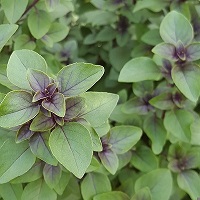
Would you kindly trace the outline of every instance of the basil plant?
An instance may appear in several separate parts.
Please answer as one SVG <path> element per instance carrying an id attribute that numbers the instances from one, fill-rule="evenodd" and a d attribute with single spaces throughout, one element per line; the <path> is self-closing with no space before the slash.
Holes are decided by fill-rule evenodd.
<path id="1" fill-rule="evenodd" d="M 57 178 L 61 175 L 62 170 L 72 172 L 77 178 L 82 178 L 90 164 L 92 159 L 93 153 L 102 151 L 102 144 L 100 138 L 96 129 L 103 124 L 108 124 L 107 119 L 116 105 L 118 100 L 118 95 L 104 92 L 85 92 L 89 89 L 102 77 L 104 70 L 102 66 L 85 63 L 76 63 L 65 66 L 55 75 L 50 73 L 44 58 L 34 51 L 28 50 L 16 50 L 11 54 L 7 67 L 7 76 L 10 86 L 13 90 L 9 92 L 1 99 L 0 110 L 0 126 L 2 127 L 1 142 L 1 150 L 0 171 L 0 184 L 5 183 L 23 174 L 32 168 L 36 160 L 40 159 L 45 163 L 44 172 L 44 176 L 48 179 L 52 172 Z"/>

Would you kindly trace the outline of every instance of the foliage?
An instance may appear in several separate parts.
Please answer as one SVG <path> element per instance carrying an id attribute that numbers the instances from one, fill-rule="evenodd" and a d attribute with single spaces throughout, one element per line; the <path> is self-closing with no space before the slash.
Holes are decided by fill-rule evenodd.
<path id="1" fill-rule="evenodd" d="M 200 195 L 200 133 L 199 101 L 200 91 L 200 8 L 197 0 L 178 0 L 172 1 L 146 0 L 23 0 L 0 0 L 0 144 L 0 199 L 5 200 L 35 199 L 40 200 L 145 200 L 196 200 Z"/>

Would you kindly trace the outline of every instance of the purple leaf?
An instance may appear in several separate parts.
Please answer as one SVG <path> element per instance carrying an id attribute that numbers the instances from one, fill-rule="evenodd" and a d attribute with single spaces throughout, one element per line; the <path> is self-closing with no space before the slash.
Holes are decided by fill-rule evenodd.
<path id="1" fill-rule="evenodd" d="M 30 124 L 25 124 L 22 126 L 21 127 L 18 131 L 16 137 L 16 143 L 19 143 L 30 138 L 34 133 L 34 132 L 30 130 Z"/>
<path id="2" fill-rule="evenodd" d="M 190 45 L 186 48 L 187 60 L 188 61 L 195 61 L 200 59 L 200 43 L 194 43 Z"/>
<path id="3" fill-rule="evenodd" d="M 38 70 L 28 69 L 27 76 L 27 78 L 31 87 L 35 92 L 40 91 L 44 91 L 51 82 L 50 78 L 43 72 Z"/>
<path id="4" fill-rule="evenodd" d="M 177 42 L 176 51 L 176 55 L 183 61 L 187 60 L 186 59 L 186 51 L 184 46 L 182 42 L 180 40 Z"/>
<path id="5" fill-rule="evenodd" d="M 46 91 L 48 92 L 51 97 L 55 92 L 57 88 L 57 84 L 56 83 L 52 83 L 48 85 L 45 90 Z"/>
<path id="6" fill-rule="evenodd" d="M 103 151 L 98 154 L 101 161 L 104 166 L 111 174 L 115 174 L 117 170 L 119 165 L 119 161 L 117 156 L 112 150 L 108 149 L 109 150 Z"/>
<path id="7" fill-rule="evenodd" d="M 72 119 L 78 116 L 78 114 L 80 114 L 85 105 L 85 99 L 81 97 L 74 97 L 66 99 L 66 110 L 65 119 Z"/>
<path id="8" fill-rule="evenodd" d="M 47 164 L 45 164 L 43 171 L 44 179 L 48 186 L 52 189 L 59 183 L 62 173 L 62 171 L 59 165 L 58 166 L 54 166 Z"/>
<path id="9" fill-rule="evenodd" d="M 64 124 L 64 118 L 60 117 L 58 117 L 58 116 L 53 114 L 53 119 L 54 117 L 55 122 L 61 126 L 65 125 Z"/>
<path id="10" fill-rule="evenodd" d="M 157 45 L 152 49 L 152 52 L 160 56 L 169 60 L 176 61 L 178 59 L 176 55 L 176 49 L 174 45 L 172 44 L 166 43 L 162 43 Z"/>
<path id="11" fill-rule="evenodd" d="M 29 144 L 31 150 L 34 155 L 36 155 L 36 157 L 42 160 L 46 163 L 53 165 L 57 165 L 58 163 L 58 162 L 52 154 L 50 149 L 49 146 L 48 142 L 49 138 L 49 132 L 42 132 L 44 133 L 36 132 L 31 138 Z"/>
<path id="12" fill-rule="evenodd" d="M 33 102 L 37 102 L 38 101 L 46 98 L 44 94 L 40 91 L 37 91 L 34 95 L 32 101 Z"/>
<path id="13" fill-rule="evenodd" d="M 55 122 L 52 117 L 48 117 L 44 115 L 44 114 L 40 112 L 33 120 L 30 126 L 30 130 L 35 131 L 47 131 L 51 129 L 55 126 Z"/>
<path id="14" fill-rule="evenodd" d="M 64 117 L 66 109 L 64 95 L 61 95 L 63 94 L 57 92 L 57 93 L 54 94 L 51 98 L 47 99 L 46 99 L 42 102 L 42 106 L 46 109 L 58 116 L 60 117 Z"/>
<path id="15" fill-rule="evenodd" d="M 50 117 L 51 117 L 51 112 L 47 110 L 43 107 L 41 105 L 40 110 L 45 116 Z"/>

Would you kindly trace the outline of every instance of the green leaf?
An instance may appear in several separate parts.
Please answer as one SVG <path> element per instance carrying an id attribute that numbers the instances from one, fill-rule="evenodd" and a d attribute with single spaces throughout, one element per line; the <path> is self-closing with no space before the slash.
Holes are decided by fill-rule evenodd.
<path id="1" fill-rule="evenodd" d="M 154 88 L 154 86 L 153 81 L 140 81 L 142 82 L 137 82 L 132 84 L 132 89 L 134 93 L 137 97 L 144 97 L 144 95 L 148 93 L 152 93 Z"/>
<path id="2" fill-rule="evenodd" d="M 18 25 L 12 24 L 1 24 L 0 27 L 0 52 L 4 46 L 8 41 L 11 37 L 16 31 L 18 29 Z"/>
<path id="3" fill-rule="evenodd" d="M 93 172 L 98 169 L 99 169 L 101 165 L 99 161 L 97 160 L 98 159 L 93 156 L 90 164 L 88 168 L 87 169 L 86 173 Z"/>
<path id="4" fill-rule="evenodd" d="M 35 132 L 39 131 L 41 132 L 50 130 L 55 126 L 55 122 L 52 117 L 49 117 L 45 116 L 41 111 L 33 120 L 31 123 L 30 128 L 31 131 L 35 131 Z"/>
<path id="5" fill-rule="evenodd" d="M 39 39 L 43 37 L 49 30 L 51 25 L 51 20 L 49 14 L 47 12 L 40 10 L 35 11 L 37 12 L 33 12 L 29 15 L 28 20 L 28 26 L 32 35 L 37 39 Z"/>
<path id="6" fill-rule="evenodd" d="M 34 132 L 30 130 L 30 124 L 26 124 L 22 125 L 20 129 L 18 131 L 16 137 L 16 143 L 19 143 L 30 138 L 34 133 Z"/>
<path id="7" fill-rule="evenodd" d="M 82 178 L 88 167 L 91 161 L 92 157 L 92 142 L 91 137 L 89 132 L 85 127 L 78 123 L 74 122 L 69 122 L 71 123 L 68 123 L 62 127 L 56 127 L 52 132 L 49 139 L 49 143 L 51 150 L 53 154 L 60 163 L 77 177 Z"/>
<path id="8" fill-rule="evenodd" d="M 75 200 L 79 200 L 82 199 L 82 198 L 80 190 L 80 183 L 78 179 L 76 177 L 72 176 L 70 179 L 68 184 L 62 196 L 62 198 L 63 198 L 67 200 L 71 200 L 71 199 Z"/>
<path id="9" fill-rule="evenodd" d="M 127 196 L 128 195 L 124 193 L 119 191 L 111 191 L 113 192 L 109 192 L 101 194 L 96 195 L 93 199 L 94 200 L 129 200 L 131 199 Z"/>
<path id="10" fill-rule="evenodd" d="M 200 59 L 200 43 L 196 43 L 198 42 L 194 43 L 193 43 L 186 47 L 187 61 L 192 62 L 190 61 L 195 61 Z"/>
<path id="11" fill-rule="evenodd" d="M 132 200 L 152 200 L 150 189 L 147 187 L 145 187 L 137 191 L 135 195 L 130 199 Z"/>
<path id="12" fill-rule="evenodd" d="M 182 93 L 190 100 L 194 102 L 195 102 L 198 100 L 200 93 L 200 86 L 199 82 L 200 78 L 200 68 L 194 64 L 190 63 L 188 63 L 188 64 L 180 66 L 175 66 L 172 70 L 172 78 L 175 84 Z"/>
<path id="13" fill-rule="evenodd" d="M 16 177 L 21 175 L 27 172 L 33 165 L 35 161 L 35 157 L 31 152 L 29 146 L 28 148 L 28 143 L 25 142 L 18 144 L 15 143 L 14 137 L 10 137 L 12 138 L 7 138 L 5 142 L 0 146 L 0 153 L 1 157 L 0 164 L 0 184 L 8 182 Z"/>
<path id="14" fill-rule="evenodd" d="M 154 115 L 153 116 L 149 116 L 145 119 L 143 124 L 144 130 L 147 135 L 150 139 L 152 143 L 152 150 L 154 154 L 160 154 L 162 152 L 164 145 L 166 141 L 167 133 L 163 124 L 162 120 L 158 118 Z"/>
<path id="15" fill-rule="evenodd" d="M 179 174 L 178 175 L 177 180 L 179 187 L 183 190 L 188 193 L 192 200 L 195 200 L 200 197 L 200 178 L 199 174 L 195 171 L 191 170 L 187 170 L 189 171 L 184 171 Z"/>
<path id="16" fill-rule="evenodd" d="M 117 156 L 116 153 L 113 152 L 113 151 L 109 149 L 98 153 L 100 159 L 103 165 L 110 173 L 114 175 L 115 174 L 117 170 L 119 165 L 119 161 Z"/>
<path id="17" fill-rule="evenodd" d="M 145 146 L 141 146 L 136 149 L 136 150 L 132 152 L 132 156 L 131 163 L 134 167 L 143 172 L 148 172 L 153 170 L 157 168 L 158 168 L 158 160 L 156 156 L 153 153 L 150 148 L 149 148 Z"/>
<path id="18" fill-rule="evenodd" d="M 135 58 L 127 62 L 123 67 L 120 73 L 118 81 L 121 82 L 137 82 L 147 80 L 159 80 L 162 76 L 159 67 L 155 64 L 153 60 L 147 57 L 138 57 L 140 58 Z"/>
<path id="19" fill-rule="evenodd" d="M 50 28 L 47 34 L 47 36 L 48 36 L 52 39 L 54 43 L 61 41 L 68 35 L 69 31 L 69 27 L 66 26 L 66 25 L 59 23 L 53 23 Z"/>
<path id="20" fill-rule="evenodd" d="M 54 93 L 52 97 L 51 97 L 49 101 L 47 100 L 43 100 L 42 105 L 44 108 L 60 117 L 64 117 L 65 116 L 66 108 L 65 100 L 64 95 L 58 92 Z"/>
<path id="21" fill-rule="evenodd" d="M 49 132 L 42 133 L 38 132 L 39 133 L 35 133 L 34 136 L 32 136 L 29 143 L 31 150 L 35 156 L 36 156 L 45 162 L 52 165 L 57 165 L 58 162 L 57 161 L 52 154 L 50 149 L 49 146 L 48 142 L 49 136 Z"/>
<path id="22" fill-rule="evenodd" d="M 152 49 L 152 51 L 153 53 L 158 55 L 162 57 L 162 58 L 166 58 L 166 59 L 174 61 L 178 60 L 178 59 L 176 55 L 176 48 L 173 44 L 167 43 L 161 43 L 157 45 Z"/>
<path id="23" fill-rule="evenodd" d="M 134 7 L 133 11 L 134 13 L 143 9 L 149 9 L 154 12 L 158 12 L 164 9 L 166 5 L 167 2 L 165 2 L 158 0 L 144 0 L 140 1 L 137 1 Z"/>
<path id="24" fill-rule="evenodd" d="M 133 126 L 116 126 L 110 129 L 110 136 L 108 142 L 110 145 L 111 143 L 111 150 L 117 154 L 123 154 L 125 153 L 133 147 L 140 139 L 142 135 L 142 131 L 140 128 Z"/>
<path id="25" fill-rule="evenodd" d="M 65 96 L 75 96 L 80 94 L 86 91 L 94 85 L 102 76 L 104 72 L 104 68 L 102 66 L 90 64 L 88 63 L 74 63 L 62 68 L 59 72 L 57 78 L 57 80 L 59 84 L 58 88 L 61 93 Z"/>
<path id="26" fill-rule="evenodd" d="M 69 182 L 72 175 L 70 172 L 64 173 L 66 172 L 62 171 L 62 174 L 58 184 L 54 187 L 54 191 L 55 190 L 57 194 L 62 195 L 65 189 Z"/>
<path id="27" fill-rule="evenodd" d="M 81 112 L 85 106 L 85 99 L 81 97 L 73 97 L 71 98 L 67 98 L 66 101 L 66 110 L 65 117 L 63 118 L 68 119 L 72 119 L 78 116 Z"/>
<path id="28" fill-rule="evenodd" d="M 130 60 L 130 52 L 129 48 L 125 47 L 115 47 L 117 48 L 112 48 L 109 52 L 109 58 L 110 62 L 114 69 L 116 69 L 117 72 L 121 72 L 119 71 L 121 70 L 123 65 Z"/>
<path id="29" fill-rule="evenodd" d="M 165 116 L 164 121 L 164 125 L 167 130 L 168 131 L 173 135 L 180 140 L 184 142 L 190 142 L 191 138 L 191 136 L 190 125 L 193 123 L 194 119 L 192 115 L 189 111 L 183 110 L 176 110 L 174 111 L 168 111 Z"/>
<path id="30" fill-rule="evenodd" d="M 21 183 L 25 183 L 32 182 L 40 178 L 41 177 L 42 177 L 43 164 L 42 161 L 39 161 L 35 163 L 31 168 L 31 169 L 24 174 L 15 178 L 16 179 L 11 180 L 11 183 L 16 184 Z"/>
<path id="31" fill-rule="evenodd" d="M 172 176 L 169 170 L 167 169 L 157 169 L 143 175 L 138 179 L 137 180 L 135 184 L 135 190 L 136 192 L 141 189 L 145 187 L 147 187 L 150 189 L 152 197 L 153 200 L 169 200 L 172 190 L 172 184 L 173 184 L 172 180 Z"/>
<path id="32" fill-rule="evenodd" d="M 62 170 L 60 166 L 58 165 L 59 166 L 54 166 L 47 164 L 45 164 L 43 171 L 43 173 L 44 179 L 47 185 L 52 189 L 59 183 L 62 173 Z"/>
<path id="33" fill-rule="evenodd" d="M 23 35 L 18 35 L 20 36 L 16 37 L 14 45 L 14 50 L 26 49 L 33 50 L 37 47 L 36 46 L 35 42 L 31 40 L 31 39 L 28 35 L 24 34 L 21 34 Z"/>
<path id="34" fill-rule="evenodd" d="M 40 70 L 46 72 L 47 66 L 46 62 L 42 56 L 35 52 L 30 50 L 17 50 L 12 53 L 8 62 L 7 69 L 7 75 L 10 82 L 22 89 L 31 90 L 31 88 L 28 81 L 26 77 L 27 71 L 27 69 L 31 68 L 33 69 Z"/>
<path id="35" fill-rule="evenodd" d="M 39 110 L 39 105 L 32 103 L 32 96 L 30 93 L 23 91 L 10 91 L 6 96 L 3 101 L 0 105 L 0 126 L 7 128 L 10 127 L 14 127 L 20 125 L 21 125 L 35 117 L 38 114 Z"/>
<path id="36" fill-rule="evenodd" d="M 159 31 L 158 29 L 154 29 L 147 31 L 143 36 L 142 34 L 141 40 L 147 44 L 154 46 L 162 42 L 162 40 L 160 36 Z"/>
<path id="37" fill-rule="evenodd" d="M 23 188 L 21 184 L 13 184 L 15 185 L 8 183 L 4 184 L 0 184 L 0 193 L 1 197 L 5 200 L 21 200 L 21 196 L 23 191 Z"/>
<path id="38" fill-rule="evenodd" d="M 13 24 L 17 22 L 21 17 L 24 12 L 25 11 L 28 4 L 28 0 L 24 0 L 20 1 L 20 5 L 18 1 L 19 0 L 2 0 L 1 3 L 3 9 L 6 16 L 6 17 L 11 24 Z"/>
<path id="39" fill-rule="evenodd" d="M 45 199 L 51 200 L 55 200 L 57 199 L 57 195 L 53 190 L 49 188 L 43 179 L 39 179 L 26 185 L 22 194 L 21 200 L 25 200 L 29 199 L 36 200 L 47 200 Z"/>
<path id="40" fill-rule="evenodd" d="M 92 24 L 92 26 L 94 26 L 109 25 L 117 21 L 117 16 L 112 12 L 107 11 L 103 10 L 93 10 L 95 11 L 90 11 L 86 12 L 83 14 L 83 18 L 86 22 L 87 23 Z"/>
<path id="41" fill-rule="evenodd" d="M 200 128 L 200 119 L 195 119 L 195 121 L 191 124 L 190 128 L 191 132 L 191 144 L 194 145 L 200 145 L 200 136 L 199 132 Z"/>
<path id="42" fill-rule="evenodd" d="M 81 184 L 81 192 L 84 200 L 92 200 L 94 196 L 99 194 L 111 191 L 111 186 L 110 181 L 106 175 L 98 173 L 90 173 L 86 175 Z M 91 187 L 88 187 L 89 186 Z"/>
<path id="43" fill-rule="evenodd" d="M 6 95 L 2 93 L 0 93 L 0 103 L 1 103 Z"/>
<path id="44" fill-rule="evenodd" d="M 85 119 L 94 127 L 100 126 L 101 125 L 106 122 L 117 103 L 119 98 L 118 95 L 109 93 L 101 92 L 86 92 L 86 93 L 81 95 L 81 97 L 85 98 L 86 109 L 84 111 L 79 117 L 81 117 Z"/>
<path id="45" fill-rule="evenodd" d="M 185 46 L 189 44 L 192 40 L 194 36 L 192 25 L 190 23 L 186 18 L 184 15 L 175 11 L 172 11 L 166 15 L 162 22 L 160 26 L 160 34 L 162 38 L 166 43 L 170 43 L 176 45 L 176 43 L 180 40 L 184 45 Z"/>
<path id="46" fill-rule="evenodd" d="M 118 170 L 123 168 L 124 167 L 128 164 L 129 164 L 130 161 L 132 157 L 132 153 L 133 152 L 129 151 L 123 154 L 119 154 L 117 155 L 119 160 L 119 165 Z"/>
<path id="47" fill-rule="evenodd" d="M 93 151 L 98 151 L 96 152 L 102 151 L 102 144 L 99 136 L 96 131 L 92 128 L 87 126 L 86 128 L 89 130 L 92 140 L 93 144 Z"/>
<path id="48" fill-rule="evenodd" d="M 9 80 L 7 76 L 7 66 L 6 64 L 2 64 L 1 66 L 0 64 L 0 85 L 1 83 L 4 87 L 5 86 L 11 90 L 15 90 L 19 89 L 19 88 L 12 84 Z M 8 92 L 1 89 L 1 92 L 6 93 Z"/>
<path id="49" fill-rule="evenodd" d="M 173 108 L 174 106 L 173 98 L 171 93 L 165 92 L 160 94 L 159 95 L 152 98 L 152 99 L 148 102 L 152 105 L 157 108 L 161 110 L 169 110 Z"/>

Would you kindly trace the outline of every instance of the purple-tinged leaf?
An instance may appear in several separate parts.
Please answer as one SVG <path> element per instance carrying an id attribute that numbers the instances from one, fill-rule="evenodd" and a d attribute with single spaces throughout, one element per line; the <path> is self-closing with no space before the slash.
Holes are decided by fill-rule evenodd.
<path id="1" fill-rule="evenodd" d="M 117 154 L 123 154 L 132 148 L 140 139 L 142 135 L 142 131 L 140 128 L 133 126 L 117 126 L 110 129 L 110 137 L 108 143 L 111 144 L 111 150 Z"/>
<path id="2" fill-rule="evenodd" d="M 0 105 L 0 126 L 3 127 L 7 128 L 10 127 L 15 127 L 19 125 L 21 125 L 27 122 L 32 119 L 38 114 L 40 106 L 32 102 L 32 96 L 30 93 L 23 91 L 11 91 L 6 95 L 4 99 Z"/>
<path id="3" fill-rule="evenodd" d="M 176 55 L 176 49 L 174 45 L 172 44 L 166 43 L 162 43 L 157 45 L 152 49 L 152 51 L 153 53 L 158 55 L 169 60 L 176 61 L 178 59 Z"/>
<path id="4" fill-rule="evenodd" d="M 34 95 L 32 101 L 32 102 L 36 102 L 40 100 L 47 98 L 46 97 L 44 93 L 40 91 L 37 91 Z"/>
<path id="5" fill-rule="evenodd" d="M 45 90 L 47 96 L 47 98 L 49 93 L 49 96 L 52 96 L 55 92 L 57 88 L 57 84 L 56 83 L 52 83 L 48 85 Z"/>
<path id="6" fill-rule="evenodd" d="M 30 130 L 37 132 L 41 132 L 50 130 L 51 129 L 55 126 L 55 122 L 53 118 L 52 117 L 48 117 L 44 115 L 44 114 L 40 112 L 33 120 L 30 126 Z"/>
<path id="7" fill-rule="evenodd" d="M 51 112 L 47 110 L 41 106 L 40 109 L 40 110 L 45 116 L 50 117 L 51 117 Z"/>
<path id="8" fill-rule="evenodd" d="M 54 83 L 52 83 L 46 87 L 43 91 L 37 91 L 33 97 L 33 102 L 35 102 L 43 99 L 52 97 L 52 96 L 55 92 L 57 88 L 57 85 Z"/>
<path id="9" fill-rule="evenodd" d="M 42 102 L 42 106 L 46 109 L 60 117 L 64 117 L 66 109 L 65 101 L 64 96 L 63 94 L 56 92 L 58 93 L 56 93 L 51 97 L 52 98 L 46 99 Z"/>
<path id="10" fill-rule="evenodd" d="M 122 112 L 126 113 L 127 114 L 135 114 L 133 113 L 140 115 L 146 115 L 149 111 L 153 109 L 153 108 L 149 103 L 144 101 L 142 98 L 135 97 L 131 99 L 124 103 L 122 107 Z"/>
<path id="11" fill-rule="evenodd" d="M 18 131 L 16 137 L 16 141 L 15 139 L 16 143 L 19 143 L 30 138 L 34 133 L 34 132 L 30 130 L 30 124 L 26 124 L 22 125 L 22 126 Z"/>
<path id="12" fill-rule="evenodd" d="M 81 112 L 85 105 L 85 99 L 81 97 L 74 97 L 66 99 L 66 113 L 64 118 L 67 119 L 72 119 L 78 116 Z"/>
<path id="13" fill-rule="evenodd" d="M 29 143 L 30 147 L 31 150 L 34 155 L 39 158 L 45 162 L 49 164 L 54 165 L 56 166 L 58 162 L 54 157 L 52 154 L 50 149 L 49 148 L 48 140 L 49 136 L 49 132 L 41 133 L 37 132 L 39 133 L 35 133 L 31 138 Z"/>
<path id="14" fill-rule="evenodd" d="M 77 177 L 82 178 L 91 162 L 93 150 L 92 147 L 92 140 L 89 131 L 82 125 L 78 123 L 74 122 L 68 122 L 70 123 L 66 123 L 63 127 L 58 126 L 52 131 L 49 139 L 49 143 L 51 150 L 53 154 L 60 163 Z"/>
<path id="15" fill-rule="evenodd" d="M 195 61 L 200 59 L 200 43 L 194 43 L 192 44 L 188 46 L 187 45 L 186 51 L 187 57 L 187 61 Z"/>
<path id="16" fill-rule="evenodd" d="M 59 165 L 58 166 L 54 166 L 47 164 L 45 164 L 43 171 L 43 173 L 44 179 L 48 186 L 52 189 L 59 183 L 62 173 L 62 171 Z"/>
<path id="17" fill-rule="evenodd" d="M 177 42 L 176 49 L 176 54 L 179 58 L 180 59 L 183 61 L 187 60 L 186 59 L 186 51 L 184 46 L 182 42 L 180 40 Z"/>
<path id="18" fill-rule="evenodd" d="M 117 170 L 119 165 L 119 161 L 117 156 L 113 151 L 108 149 L 108 150 L 100 152 L 101 153 L 98 153 L 100 159 L 105 168 L 112 174 L 114 175 L 115 174 Z"/>
<path id="19" fill-rule="evenodd" d="M 64 118 L 58 116 L 53 114 L 53 119 L 54 117 L 55 122 L 61 126 L 65 125 L 64 124 Z"/>
<path id="20" fill-rule="evenodd" d="M 27 74 L 27 78 L 31 87 L 35 92 L 40 91 L 44 91 L 51 82 L 50 78 L 43 72 L 41 71 L 32 69 L 28 69 Z"/>
<path id="21" fill-rule="evenodd" d="M 175 84 L 184 96 L 186 97 L 190 100 L 194 102 L 197 102 L 198 99 L 200 94 L 200 83 L 199 85 L 200 79 L 200 70 L 199 66 L 198 66 L 193 63 L 187 63 L 179 66 L 175 66 L 172 70 L 172 78 Z"/>
<path id="22" fill-rule="evenodd" d="M 60 92 L 65 96 L 75 96 L 85 92 L 95 84 L 102 76 L 104 72 L 104 68 L 102 66 L 89 64 L 90 63 L 75 63 L 73 64 L 72 64 L 62 68 L 59 72 L 57 78 L 59 84 L 58 86 L 59 92 Z"/>

